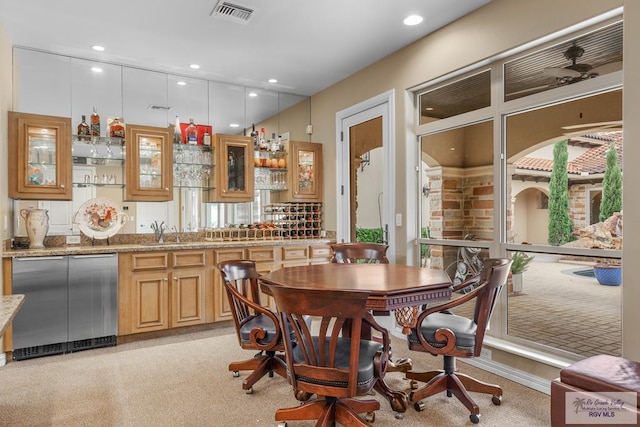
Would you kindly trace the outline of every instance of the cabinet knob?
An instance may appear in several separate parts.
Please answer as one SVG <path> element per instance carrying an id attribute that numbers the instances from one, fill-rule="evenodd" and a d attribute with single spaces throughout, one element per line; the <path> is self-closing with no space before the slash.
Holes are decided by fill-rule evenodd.
<path id="1" fill-rule="evenodd" d="M 169 191 L 169 188 L 167 187 L 166 186 L 164 190 L 166 191 Z"/>
<path id="2" fill-rule="evenodd" d="M 61 183 L 60 188 L 64 189 L 66 187 L 64 186 L 66 185 L 62 184 Z"/>

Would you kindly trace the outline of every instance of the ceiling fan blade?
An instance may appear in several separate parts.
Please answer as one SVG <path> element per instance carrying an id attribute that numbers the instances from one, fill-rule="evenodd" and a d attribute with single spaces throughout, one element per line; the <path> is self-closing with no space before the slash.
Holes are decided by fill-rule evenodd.
<path id="1" fill-rule="evenodd" d="M 604 64 L 600 66 L 596 67 L 589 71 L 589 76 L 598 75 L 602 75 L 611 73 L 619 71 L 623 69 L 623 61 L 616 61 L 610 63 Z"/>
<path id="2" fill-rule="evenodd" d="M 548 75 L 559 79 L 566 78 L 577 78 L 581 77 L 581 73 L 577 71 L 571 69 L 559 67 L 545 67 L 543 70 L 544 73 Z"/>

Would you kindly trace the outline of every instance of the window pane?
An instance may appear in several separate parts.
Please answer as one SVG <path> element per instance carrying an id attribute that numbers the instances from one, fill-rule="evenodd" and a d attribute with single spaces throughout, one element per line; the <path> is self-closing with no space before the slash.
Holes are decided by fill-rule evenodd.
<path id="1" fill-rule="evenodd" d="M 508 281 L 508 308 L 507 329 L 510 336 L 587 357 L 599 354 L 621 355 L 621 286 L 602 285 L 595 276 L 594 265 L 600 260 L 595 258 L 544 254 L 530 254 L 535 257 L 529 264 L 527 270 L 520 275 L 514 274 Z M 622 275 L 620 269 L 607 269 L 604 274 L 610 284 Z"/>
<path id="2" fill-rule="evenodd" d="M 422 173 L 423 192 L 421 199 L 423 217 L 421 226 L 428 227 L 432 238 L 441 239 L 458 239 L 473 238 L 481 240 L 493 240 L 494 185 L 493 180 L 493 123 L 489 121 L 421 137 Z"/>
<path id="3" fill-rule="evenodd" d="M 509 242 L 596 249 L 622 249 L 622 177 L 623 135 L 621 122 L 622 106 L 622 90 L 611 92 L 511 116 L 507 120 L 507 149 L 511 195 L 507 213 L 507 229 Z M 588 117 L 588 122 L 579 116 Z"/>
<path id="4" fill-rule="evenodd" d="M 623 60 L 623 42 L 622 21 L 610 26 L 506 63 L 504 67 L 505 81 L 505 100 L 508 101 L 570 84 L 578 83 L 583 80 L 592 78 L 622 70 Z"/>
<path id="5" fill-rule="evenodd" d="M 483 108 L 491 105 L 491 87 L 490 83 L 491 75 L 489 70 L 483 72 L 438 88 L 419 95 L 420 125 Z"/>

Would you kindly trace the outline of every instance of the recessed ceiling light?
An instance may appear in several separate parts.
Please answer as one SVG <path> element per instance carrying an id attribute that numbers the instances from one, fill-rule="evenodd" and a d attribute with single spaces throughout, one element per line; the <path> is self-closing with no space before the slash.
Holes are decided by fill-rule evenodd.
<path id="1" fill-rule="evenodd" d="M 277 79 L 273 78 L 272 78 L 267 81 L 270 83 L 277 83 L 278 81 Z"/>
<path id="2" fill-rule="evenodd" d="M 103 51 L 106 49 L 102 46 L 98 45 L 94 45 L 90 47 L 93 48 L 91 49 L 102 52 Z"/>
<path id="3" fill-rule="evenodd" d="M 183 81 L 179 81 L 175 84 L 182 86 L 185 86 L 186 84 L 187 83 Z"/>
<path id="4" fill-rule="evenodd" d="M 413 26 L 419 24 L 423 21 L 423 17 L 416 15 L 410 15 L 403 20 L 403 23 L 408 26 Z"/>
<path id="5" fill-rule="evenodd" d="M 253 92 L 251 92 L 247 95 L 250 97 L 256 97 L 258 96 L 257 93 Z"/>
<path id="6" fill-rule="evenodd" d="M 432 111 L 435 109 L 432 107 L 427 107 L 426 106 L 425 111 Z"/>
<path id="7" fill-rule="evenodd" d="M 235 123 L 232 123 L 231 122 L 230 127 L 235 128 L 239 127 L 239 124 Z"/>
<path id="8" fill-rule="evenodd" d="M 103 69 L 99 67 L 93 67 L 90 69 L 94 72 L 99 73 L 103 72 Z"/>
<path id="9" fill-rule="evenodd" d="M 193 69 L 198 69 L 201 67 L 197 64 L 190 64 L 189 67 Z"/>

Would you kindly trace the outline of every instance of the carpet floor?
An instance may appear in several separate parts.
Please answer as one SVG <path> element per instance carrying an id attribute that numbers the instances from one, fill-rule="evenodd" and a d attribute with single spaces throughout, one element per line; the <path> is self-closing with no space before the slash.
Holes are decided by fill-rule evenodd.
<path id="1" fill-rule="evenodd" d="M 228 362 L 252 357 L 252 353 L 239 348 L 234 331 L 228 327 L 219 327 L 208 331 L 124 344 L 113 347 L 10 363 L 0 369 L 0 426 L 275 426 L 274 415 L 277 408 L 297 405 L 290 385 L 282 377 L 264 378 L 255 385 L 253 394 L 248 395 L 241 388 L 242 377 L 234 379 L 227 369 Z M 481 408 L 481 426 L 549 426 L 549 396 L 466 364 L 459 362 L 459 370 L 484 381 L 499 383 L 505 392 L 501 406 L 493 406 L 490 396 L 471 393 Z M 471 425 L 468 412 L 455 398 L 449 398 L 444 393 L 426 399 L 426 411 L 416 412 L 411 406 L 402 419 L 396 419 L 387 401 L 381 398 L 381 409 L 376 412 L 375 426 L 456 426 Z M 393 338 L 394 357 L 411 357 L 416 370 L 439 369 L 442 359 L 425 354 L 410 352 L 403 341 Z M 399 372 L 387 375 L 388 384 L 397 389 L 406 389 L 409 384 Z M 314 426 L 315 422 L 288 422 L 289 427 Z"/>

